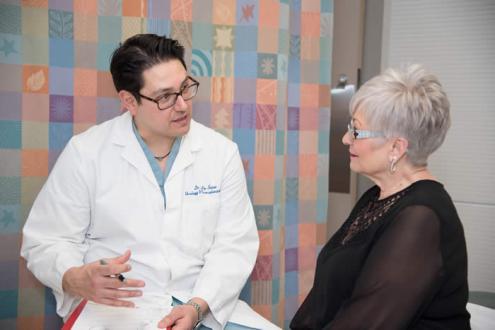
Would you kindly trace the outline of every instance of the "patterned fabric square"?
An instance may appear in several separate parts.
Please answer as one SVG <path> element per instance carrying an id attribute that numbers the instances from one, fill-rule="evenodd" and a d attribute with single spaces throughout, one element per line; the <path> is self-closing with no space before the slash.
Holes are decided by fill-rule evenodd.
<path id="1" fill-rule="evenodd" d="M 17 64 L 22 63 L 22 38 L 18 35 L 8 34 L 4 33 L 0 33 L 0 63 Z"/>
<path id="2" fill-rule="evenodd" d="M 213 2 L 212 15 L 212 23 L 220 25 L 234 25 L 236 20 L 236 0 L 216 0 Z"/>
<path id="3" fill-rule="evenodd" d="M 257 79 L 256 84 L 256 99 L 257 103 L 262 104 L 276 104 L 277 100 L 277 81 L 269 79 Z"/>
<path id="4" fill-rule="evenodd" d="M 223 77 L 212 77 L 211 86 L 211 101 L 218 103 L 233 103 L 233 97 L 234 83 L 233 78 Z"/>
<path id="5" fill-rule="evenodd" d="M 233 77 L 234 73 L 234 53 L 231 51 L 217 50 L 212 51 L 213 74 L 214 76 Z"/>
<path id="6" fill-rule="evenodd" d="M 193 49 L 192 51 L 190 72 L 193 76 L 198 77 L 202 76 L 211 77 L 213 69 L 212 68 L 212 55 L 211 51 L 204 50 L 198 49 Z M 193 29 L 193 41 L 194 39 L 194 27 Z"/>
<path id="7" fill-rule="evenodd" d="M 256 106 L 256 129 L 263 130 L 276 130 L 276 119 L 277 109 L 275 105 L 260 104 Z"/>
<path id="8" fill-rule="evenodd" d="M 50 122 L 62 122 L 69 123 L 73 122 L 73 96 L 55 95 L 50 95 Z"/>
<path id="9" fill-rule="evenodd" d="M 24 65 L 22 74 L 23 80 L 24 91 L 34 93 L 48 93 L 49 80 L 48 79 L 49 75 L 48 74 L 48 67 L 44 66 L 34 66 Z"/>
<path id="10" fill-rule="evenodd" d="M 19 34 L 21 33 L 21 7 L 13 5 L 4 4 L 0 4 L 0 33 Z"/>
<path id="11" fill-rule="evenodd" d="M 271 205 L 254 205 L 254 211 L 258 230 L 263 230 L 272 229 L 273 227 L 273 210 Z M 270 251 L 270 255 L 272 253 L 271 249 Z"/>
<path id="12" fill-rule="evenodd" d="M 256 130 L 256 146 L 255 150 L 256 154 L 261 155 L 276 155 L 276 130 Z M 279 164 L 278 167 L 276 162 L 275 167 L 275 178 L 280 171 L 283 168 L 283 164 Z"/>
<path id="13" fill-rule="evenodd" d="M 258 69 L 257 76 L 261 78 L 272 79 L 277 79 L 277 73 L 278 69 L 277 58 L 278 58 L 276 54 L 265 54 L 261 53 L 259 54 L 258 55 Z"/>
<path id="14" fill-rule="evenodd" d="M 170 19 L 178 21 L 182 21 L 191 22 L 192 20 L 192 0 L 171 0 L 170 11 Z"/>
<path id="15" fill-rule="evenodd" d="M 235 27 L 226 25 L 214 25 L 214 35 L 213 39 L 214 41 L 213 45 L 213 49 L 220 50 L 233 50 L 235 46 Z"/>
<path id="16" fill-rule="evenodd" d="M 235 103 L 233 107 L 233 128 L 241 128 L 254 129 L 256 126 L 256 105 L 252 104 Z M 236 87 L 237 90 L 237 84 Z"/>
<path id="17" fill-rule="evenodd" d="M 236 23 L 239 25 L 248 25 L 257 26 L 259 14 L 259 5 L 257 1 L 249 0 L 238 0 L 237 3 L 237 9 L 236 11 L 237 15 Z"/>
<path id="18" fill-rule="evenodd" d="M 290 177 L 286 178 L 286 194 L 285 199 L 286 197 L 286 202 L 293 202 L 297 203 L 298 201 L 299 180 L 297 177 L 293 178 Z M 287 203 L 288 206 L 291 203 Z"/>
<path id="19" fill-rule="evenodd" d="M 65 11 L 57 10 L 48 10 L 49 22 L 49 34 L 50 38 L 73 39 L 74 33 L 74 20 L 73 13 Z"/>
<path id="20" fill-rule="evenodd" d="M 74 88 L 73 84 L 74 80 L 73 68 L 64 68 L 52 66 L 49 70 L 49 76 L 53 79 L 50 79 L 49 89 L 49 93 L 52 94 L 66 95 L 68 96 L 74 94 Z"/>
<path id="21" fill-rule="evenodd" d="M 233 127 L 233 112 L 232 107 L 234 106 L 230 103 L 213 103 L 211 109 L 211 126 L 214 128 L 228 128 L 228 129 Z"/>
<path id="22" fill-rule="evenodd" d="M 122 12 L 122 4 L 121 0 L 98 0 L 98 15 L 103 16 L 121 16 Z"/>
<path id="23" fill-rule="evenodd" d="M 251 275 L 251 279 L 256 281 L 257 280 L 270 280 L 272 277 L 272 257 L 271 255 L 263 256 L 259 255 L 257 259 L 257 262 L 255 266 Z"/>
<path id="24" fill-rule="evenodd" d="M 20 205 L 0 205 L 0 233 L 7 235 L 16 235 L 21 229 L 21 222 Z M 4 265 L 0 261 L 0 274 L 4 271 L 5 273 L 0 276 L 3 280 L 0 284 L 0 290 L 17 288 L 18 284 L 18 258 L 14 258 L 5 262 L 6 263 L 10 263 L 11 265 L 15 265 L 15 269 L 5 269 Z"/>
<path id="25" fill-rule="evenodd" d="M 298 249 L 296 248 L 285 249 L 285 271 L 288 272 L 293 271 L 297 271 L 299 267 L 298 266 Z M 295 237 L 287 236 L 286 240 L 292 239 Z M 288 226 L 291 227 L 295 227 L 293 226 Z"/>

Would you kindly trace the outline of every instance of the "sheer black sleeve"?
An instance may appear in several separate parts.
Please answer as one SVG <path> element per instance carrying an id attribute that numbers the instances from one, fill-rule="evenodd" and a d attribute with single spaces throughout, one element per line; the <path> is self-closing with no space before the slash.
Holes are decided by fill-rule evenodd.
<path id="1" fill-rule="evenodd" d="M 440 221 L 434 211 L 425 206 L 416 205 L 408 207 L 401 211 L 385 230 L 370 252 L 355 285 L 352 296 L 342 306 L 331 323 L 326 325 L 324 329 L 406 329 L 410 323 L 433 296 L 440 280 L 442 275 L 442 256 L 440 248 Z"/>

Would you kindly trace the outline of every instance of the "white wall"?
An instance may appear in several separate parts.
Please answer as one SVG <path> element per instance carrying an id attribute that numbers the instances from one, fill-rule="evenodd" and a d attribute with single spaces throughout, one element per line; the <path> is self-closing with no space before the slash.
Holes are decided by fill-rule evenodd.
<path id="1" fill-rule="evenodd" d="M 383 25 L 382 68 L 398 65 L 405 62 L 417 62 L 422 63 L 437 75 L 444 86 L 451 102 L 452 126 L 442 147 L 430 159 L 430 169 L 445 185 L 453 199 L 464 225 L 468 247 L 470 291 L 495 291 L 495 0 L 419 0 L 415 1 L 403 0 L 385 0 Z"/>

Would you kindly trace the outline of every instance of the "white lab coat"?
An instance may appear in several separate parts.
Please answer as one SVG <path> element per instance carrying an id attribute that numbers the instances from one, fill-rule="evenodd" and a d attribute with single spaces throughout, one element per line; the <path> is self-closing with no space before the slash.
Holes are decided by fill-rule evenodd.
<path id="1" fill-rule="evenodd" d="M 165 184 L 166 210 L 160 190 L 147 159 L 133 132 L 131 114 L 127 113 L 94 127 L 72 138 L 62 153 L 33 205 L 23 231 L 24 236 L 21 254 L 27 261 L 27 266 L 42 283 L 53 289 L 56 298 L 58 314 L 65 318 L 75 307 L 79 300 L 63 292 L 61 285 L 63 275 L 67 269 L 103 258 L 110 258 L 121 254 L 128 248 L 132 253 L 130 263 L 133 269 L 124 276 L 145 280 L 144 295 L 172 295 L 183 301 L 195 296 L 205 299 L 212 310 L 203 323 L 214 329 L 223 328 L 228 319 L 264 329 L 264 320 L 242 302 L 238 304 L 238 296 L 254 265 L 259 243 L 253 211 L 247 192 L 243 168 L 237 147 L 232 141 L 194 121 L 188 134 L 183 137 L 178 154 Z"/>

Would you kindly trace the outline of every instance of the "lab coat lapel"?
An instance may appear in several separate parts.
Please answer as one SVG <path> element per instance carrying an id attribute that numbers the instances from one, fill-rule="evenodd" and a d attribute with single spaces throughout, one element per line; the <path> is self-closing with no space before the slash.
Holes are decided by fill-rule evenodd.
<path id="1" fill-rule="evenodd" d="M 129 112 L 125 112 L 121 117 L 115 128 L 113 143 L 122 148 L 121 156 L 147 178 L 153 185 L 157 185 L 157 183 L 149 163 L 133 131 L 132 124 L 132 117 Z"/>
<path id="2" fill-rule="evenodd" d="M 176 158 L 168 176 L 167 181 L 173 179 L 173 177 L 182 172 L 195 161 L 196 153 L 201 147 L 201 141 L 198 130 L 198 125 L 195 121 L 191 120 L 191 126 L 189 132 L 184 136 L 183 136 L 179 152 Z"/>

